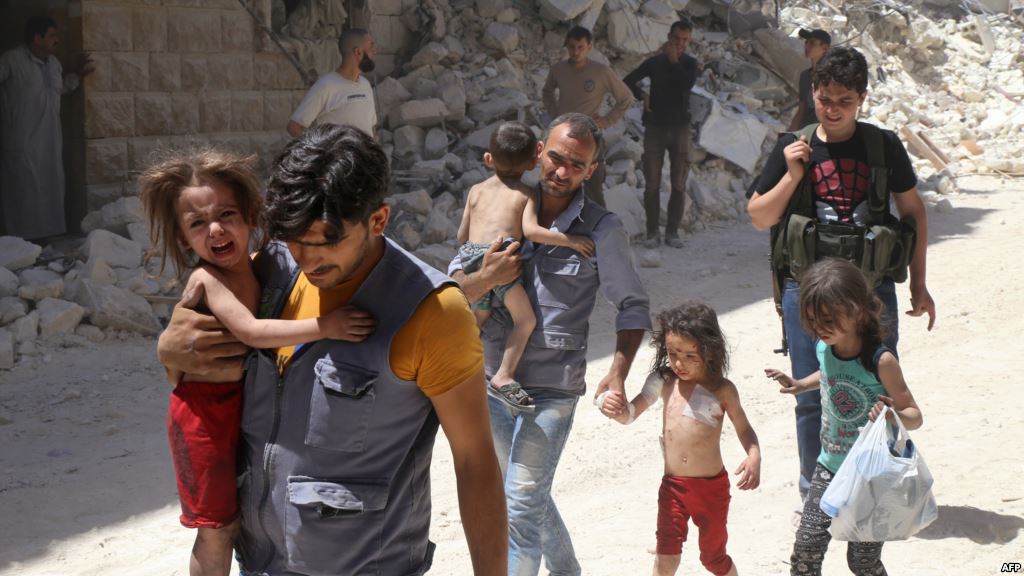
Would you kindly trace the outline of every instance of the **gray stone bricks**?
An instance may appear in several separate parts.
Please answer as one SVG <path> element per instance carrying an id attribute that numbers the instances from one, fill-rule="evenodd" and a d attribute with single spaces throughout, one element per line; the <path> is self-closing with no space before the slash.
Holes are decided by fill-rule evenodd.
<path id="1" fill-rule="evenodd" d="M 86 138 L 98 138 L 124 136 L 130 136 L 134 134 L 134 96 L 130 93 L 98 93 L 86 95 L 85 100 L 86 115 L 85 124 Z"/>
<path id="2" fill-rule="evenodd" d="M 162 53 L 153 53 L 149 55 L 150 59 L 149 68 L 149 89 L 157 91 L 176 91 L 181 89 L 182 85 L 181 78 L 181 58 L 178 54 Z"/>
<path id="3" fill-rule="evenodd" d="M 140 6 L 133 9 L 132 16 L 132 31 L 133 47 L 136 52 L 164 52 L 167 48 L 167 14 L 165 9 L 161 7 L 146 7 Z"/>
<path id="4" fill-rule="evenodd" d="M 83 49 L 93 51 L 122 51 L 129 52 L 133 50 L 132 19 L 133 12 L 131 7 L 114 5 L 100 4 L 96 2 L 83 2 L 82 11 Z"/>
<path id="5" fill-rule="evenodd" d="M 86 140 L 86 178 L 90 185 L 116 183 L 122 182 L 126 176 L 127 140 L 123 138 L 104 138 Z"/>
<path id="6" fill-rule="evenodd" d="M 214 53 L 223 51 L 220 13 L 216 11 L 172 8 L 168 12 L 168 49 L 173 52 L 184 53 L 190 52 L 207 53 Z"/>

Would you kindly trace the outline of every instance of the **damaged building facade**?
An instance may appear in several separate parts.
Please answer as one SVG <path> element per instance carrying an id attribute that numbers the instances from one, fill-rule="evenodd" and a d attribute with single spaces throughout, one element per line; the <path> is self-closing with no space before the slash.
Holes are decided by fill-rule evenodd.
<path id="1" fill-rule="evenodd" d="M 481 158 L 495 125 L 516 118 L 542 130 L 541 90 L 550 66 L 564 57 L 563 40 L 570 25 L 583 25 L 595 33 L 594 59 L 605 61 L 622 77 L 661 46 L 673 21 L 686 14 L 696 22 L 691 52 L 705 66 L 690 99 L 695 126 L 683 229 L 693 233 L 717 221 L 746 219 L 744 193 L 795 110 L 797 75 L 808 66 L 797 29 L 827 28 L 837 44 L 849 44 L 864 52 L 873 71 L 862 118 L 901 132 L 909 145 L 925 200 L 940 210 L 951 209 L 957 173 L 1024 174 L 1024 59 L 1021 2 L 921 0 L 899 3 L 868 0 L 796 1 L 734 0 L 46 0 L 71 46 L 91 52 L 97 67 L 68 109 L 81 128 L 69 131 L 70 145 L 80 147 L 81 225 L 89 237 L 60 246 L 39 247 L 16 238 L 0 238 L 0 367 L 12 365 L 18 355 L 32 355 L 37 338 L 103 339 L 124 330 L 154 334 L 180 287 L 171 274 L 153 278 L 141 265 L 148 238 L 135 188 L 134 177 L 159 149 L 209 145 L 258 156 L 262 172 L 288 139 L 284 128 L 310 82 L 339 63 L 335 39 L 343 26 L 365 27 L 373 33 L 380 55 L 373 75 L 383 143 L 392 160 L 392 220 L 387 233 L 424 260 L 442 269 L 455 252 L 464 192 L 490 175 Z M 608 131 L 606 201 L 634 237 L 644 234 L 641 111 L 638 104 Z M 659 265 L 657 250 L 639 252 L 643 265 Z M 665 204 L 669 190 L 667 165 L 661 188 Z M 523 177 L 535 184 L 537 171 Z"/>

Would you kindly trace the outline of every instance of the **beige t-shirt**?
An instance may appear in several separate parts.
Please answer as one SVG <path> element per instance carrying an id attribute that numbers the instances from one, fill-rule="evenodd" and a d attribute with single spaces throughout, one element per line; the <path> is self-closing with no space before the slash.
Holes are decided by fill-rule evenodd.
<path id="1" fill-rule="evenodd" d="M 361 75 L 357 81 L 351 81 L 332 71 L 319 78 L 306 94 L 299 106 L 292 115 L 291 120 L 307 128 L 315 124 L 352 125 L 373 136 L 377 118 L 372 87 L 367 79 Z"/>
<path id="2" fill-rule="evenodd" d="M 606 117 L 610 124 L 617 122 L 634 101 L 634 96 L 630 90 L 609 66 L 590 60 L 581 68 L 576 68 L 568 60 L 563 60 L 551 67 L 543 89 L 543 99 L 546 110 L 555 116 L 570 112 L 577 112 L 596 118 L 600 116 L 600 110 L 606 95 L 611 94 L 615 101 L 615 105 Z"/>

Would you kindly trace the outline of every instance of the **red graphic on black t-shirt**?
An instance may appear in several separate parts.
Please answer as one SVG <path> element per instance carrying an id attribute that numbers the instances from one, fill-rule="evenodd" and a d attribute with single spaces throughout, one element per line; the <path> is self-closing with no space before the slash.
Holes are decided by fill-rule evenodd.
<path id="1" fill-rule="evenodd" d="M 837 160 L 829 160 L 816 164 L 813 168 L 811 176 L 816 197 L 831 206 L 835 211 L 839 222 L 846 223 L 853 223 L 853 211 L 863 202 L 868 191 L 870 168 L 866 162 L 854 159 L 846 158 Z"/>

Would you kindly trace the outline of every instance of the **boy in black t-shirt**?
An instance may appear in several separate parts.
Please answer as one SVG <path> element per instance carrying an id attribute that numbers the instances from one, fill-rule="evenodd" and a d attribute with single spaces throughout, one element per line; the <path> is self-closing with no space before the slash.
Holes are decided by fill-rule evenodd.
<path id="1" fill-rule="evenodd" d="M 812 79 L 815 111 L 820 122 L 810 141 L 787 134 L 781 137 L 769 157 L 746 208 L 756 229 L 765 230 L 779 223 L 805 174 L 809 171 L 818 222 L 864 225 L 870 186 L 870 171 L 863 130 L 857 126 L 857 115 L 867 93 L 867 62 L 859 52 L 851 48 L 831 48 L 814 69 Z M 916 188 L 916 176 L 904 147 L 893 131 L 882 130 L 889 189 L 899 217 L 912 216 L 917 223 L 917 240 L 909 271 L 911 298 L 910 316 L 928 315 L 928 330 L 934 325 L 935 305 L 926 286 L 927 214 Z M 799 283 L 787 278 L 782 297 L 784 328 L 789 345 L 793 376 L 800 379 L 819 369 L 813 339 L 800 325 Z M 819 392 L 813 391 L 797 395 L 797 436 L 801 467 L 800 492 L 805 497 L 820 449 L 821 402 Z M 875 290 L 884 305 L 883 315 L 889 334 L 885 343 L 895 352 L 898 338 L 898 319 L 894 282 L 887 278 Z"/>

